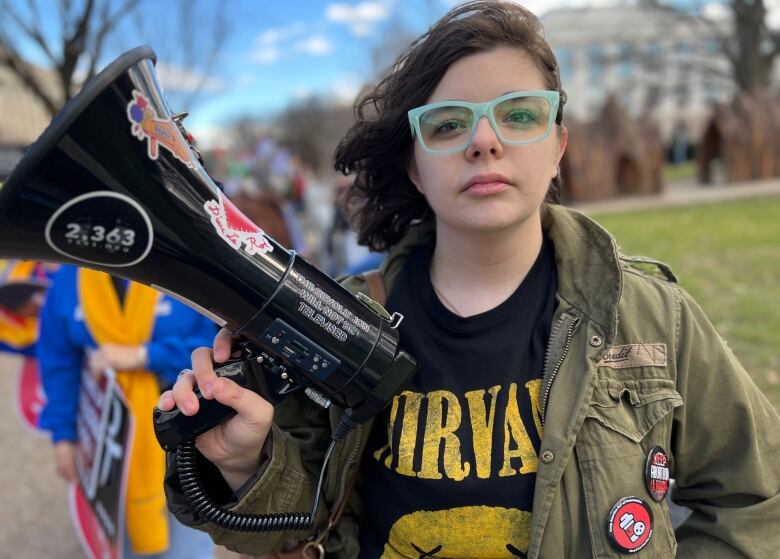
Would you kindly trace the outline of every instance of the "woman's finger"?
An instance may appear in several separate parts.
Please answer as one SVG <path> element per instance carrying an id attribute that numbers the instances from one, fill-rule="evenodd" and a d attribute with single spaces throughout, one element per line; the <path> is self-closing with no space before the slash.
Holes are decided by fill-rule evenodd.
<path id="1" fill-rule="evenodd" d="M 170 411 L 175 407 L 175 403 L 171 389 L 163 392 L 158 400 L 157 407 L 159 409 L 162 411 Z"/>
<path id="2" fill-rule="evenodd" d="M 215 400 L 236 410 L 239 416 L 248 424 L 265 429 L 269 428 L 273 415 L 273 407 L 269 402 L 253 391 L 242 387 L 229 378 L 220 377 L 214 385 L 213 394 Z"/>
<path id="3" fill-rule="evenodd" d="M 198 401 L 194 391 L 196 384 L 195 376 L 191 370 L 186 369 L 180 373 L 173 388 L 170 392 L 176 406 L 186 415 L 192 415 L 196 413 L 199 407 Z"/>
<path id="4" fill-rule="evenodd" d="M 214 361 L 218 363 L 222 363 L 228 360 L 231 355 L 233 342 L 236 339 L 228 329 L 222 328 L 217 334 L 214 341 L 214 349 L 213 351 Z"/>
<path id="5" fill-rule="evenodd" d="M 217 376 L 214 370 L 213 354 L 211 348 L 201 347 L 194 350 L 191 355 L 192 363 L 192 369 L 198 386 L 202 394 L 208 399 L 212 399 L 211 388 L 216 380 Z"/>

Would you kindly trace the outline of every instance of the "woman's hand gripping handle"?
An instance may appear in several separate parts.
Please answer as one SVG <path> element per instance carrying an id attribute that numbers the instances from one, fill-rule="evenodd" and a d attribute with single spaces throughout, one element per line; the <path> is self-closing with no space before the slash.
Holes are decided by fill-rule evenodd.
<path id="1" fill-rule="evenodd" d="M 162 394 L 154 413 L 156 431 L 162 446 L 172 447 L 166 441 L 178 441 L 184 432 L 196 437 L 196 449 L 218 468 L 231 488 L 235 490 L 257 471 L 263 446 L 270 430 L 273 418 L 273 405 L 257 393 L 245 387 L 248 363 L 240 359 L 232 361 L 233 343 L 238 340 L 223 328 L 215 338 L 213 350 L 202 346 L 192 352 L 192 369 L 183 371 L 172 389 Z M 214 364 L 229 363 L 215 370 Z M 169 436 L 162 435 L 162 431 L 171 432 Z"/>

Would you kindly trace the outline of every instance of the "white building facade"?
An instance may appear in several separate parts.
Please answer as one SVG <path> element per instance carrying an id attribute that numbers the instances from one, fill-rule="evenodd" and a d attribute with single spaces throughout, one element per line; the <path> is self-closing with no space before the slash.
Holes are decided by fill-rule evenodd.
<path id="1" fill-rule="evenodd" d="M 715 102 L 729 102 L 735 91 L 728 60 L 723 54 L 716 34 L 727 33 L 730 23 L 726 20 L 708 23 L 695 19 L 685 19 L 671 12 L 642 4 L 601 8 L 568 8 L 551 11 L 542 17 L 546 38 L 555 51 L 561 70 L 562 85 L 568 96 L 564 116 L 586 121 L 595 119 L 608 96 L 613 94 L 633 117 L 650 113 L 659 128 L 664 144 L 669 145 L 681 135 L 688 142 L 698 141 Z"/>

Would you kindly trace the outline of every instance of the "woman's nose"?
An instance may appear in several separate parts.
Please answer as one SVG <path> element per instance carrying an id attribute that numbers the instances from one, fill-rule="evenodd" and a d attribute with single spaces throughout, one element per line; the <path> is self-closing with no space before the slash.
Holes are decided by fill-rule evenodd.
<path id="1" fill-rule="evenodd" d="M 474 159 L 490 154 L 496 157 L 500 157 L 503 153 L 503 145 L 488 118 L 483 116 L 478 122 L 470 143 L 466 150 L 467 158 Z"/>

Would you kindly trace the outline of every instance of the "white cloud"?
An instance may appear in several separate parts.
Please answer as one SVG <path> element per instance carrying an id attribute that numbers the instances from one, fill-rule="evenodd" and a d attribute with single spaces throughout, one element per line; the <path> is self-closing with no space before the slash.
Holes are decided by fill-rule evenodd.
<path id="1" fill-rule="evenodd" d="M 329 4 L 326 9 L 326 18 L 333 22 L 347 25 L 353 34 L 360 37 L 368 35 L 373 29 L 375 24 L 387 18 L 389 14 L 387 7 L 383 3 L 374 1 L 367 1 L 354 5 L 339 3 Z"/>
<path id="2" fill-rule="evenodd" d="M 156 70 L 161 82 L 166 89 L 173 91 L 199 91 L 214 92 L 224 89 L 224 82 L 217 78 L 205 76 L 197 71 L 160 62 L 156 66 Z"/>
<path id="3" fill-rule="evenodd" d="M 329 54 L 334 50 L 334 46 L 327 38 L 320 36 L 312 36 L 296 43 L 295 48 L 296 51 L 307 53 L 317 56 L 321 56 Z"/>
<path id="4" fill-rule="evenodd" d="M 365 37 L 369 36 L 372 32 L 374 28 L 372 24 L 366 23 L 356 23 L 352 25 L 351 24 L 350 29 L 353 34 L 358 37 Z"/>
<path id="5" fill-rule="evenodd" d="M 300 22 L 296 22 L 287 26 L 276 28 L 272 28 L 265 30 L 256 37 L 255 44 L 261 46 L 273 46 L 287 40 L 301 35 L 305 30 L 304 25 Z"/>
<path id="6" fill-rule="evenodd" d="M 327 38 L 321 35 L 311 34 L 303 23 L 297 22 L 288 26 L 268 29 L 259 34 L 254 41 L 254 47 L 250 54 L 251 59 L 262 64 L 269 64 L 277 61 L 292 52 L 303 53 L 318 56 L 328 55 L 334 51 L 334 44 Z"/>
<path id="7" fill-rule="evenodd" d="M 276 47 L 270 46 L 263 46 L 255 49 L 251 54 L 251 59 L 262 64 L 268 64 L 273 62 L 277 60 L 280 55 L 280 51 Z"/>

